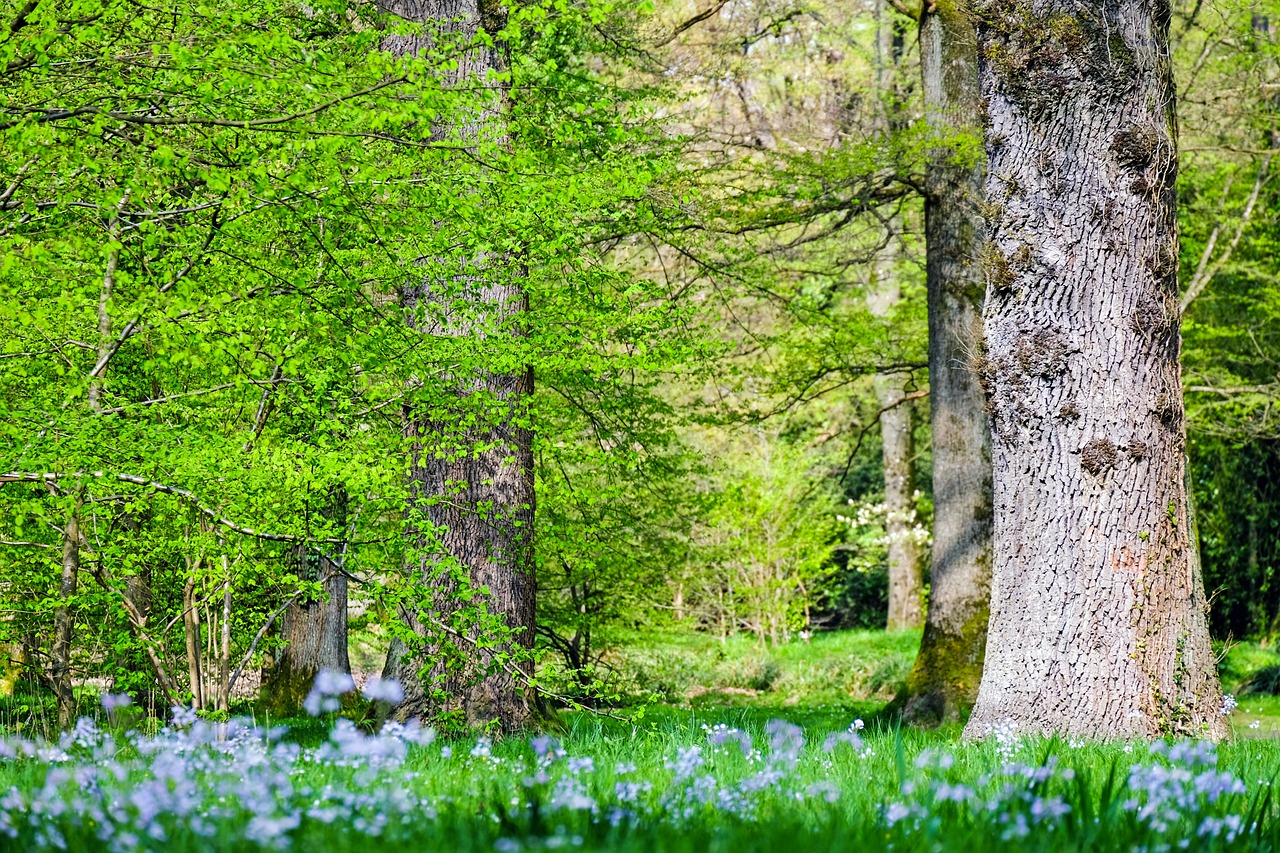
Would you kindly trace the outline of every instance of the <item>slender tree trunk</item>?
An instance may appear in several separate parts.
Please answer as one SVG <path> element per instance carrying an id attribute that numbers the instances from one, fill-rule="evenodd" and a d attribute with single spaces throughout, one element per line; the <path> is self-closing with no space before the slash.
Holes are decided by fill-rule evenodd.
<path id="1" fill-rule="evenodd" d="M 409 654 L 403 644 L 393 644 L 385 672 L 406 685 L 405 701 L 396 711 L 397 719 L 453 715 L 473 727 L 496 725 L 507 731 L 527 725 L 532 712 L 521 687 L 531 673 L 528 655 L 535 635 L 535 588 L 532 543 L 534 500 L 532 434 L 527 425 L 527 404 L 534 388 L 531 370 L 487 372 L 457 378 L 458 411 L 441 421 L 408 408 L 405 429 L 413 448 L 410 472 L 410 509 L 419 564 L 413 570 L 431 592 L 431 609 L 403 610 L 401 617 L 424 641 L 423 655 Z M 498 253 L 457 259 L 465 273 L 448 283 L 427 277 L 404 288 L 403 303 L 419 332 L 460 337 L 519 334 L 519 320 L 529 311 L 521 275 L 511 258 Z M 506 14 L 499 0 L 382 0 L 380 10 L 406 20 L 426 23 L 467 40 L 480 31 L 499 33 Z M 451 69 L 439 72 L 446 86 L 471 85 L 509 66 L 505 44 L 473 44 Z M 505 134 L 505 92 L 489 107 L 455 119 L 464 140 Z M 480 603 L 511 632 L 511 640 L 484 637 L 466 614 Z M 418 38 L 387 38 L 385 48 L 408 56 L 428 46 Z M 478 417 L 466 406 L 478 400 L 491 402 Z M 457 423 L 473 423 L 460 434 Z M 483 587 L 489 594 L 471 596 Z M 463 311 L 449 305 L 464 302 Z M 425 684 L 417 675 L 426 670 Z"/>
<path id="2" fill-rule="evenodd" d="M 889 578 L 887 629 L 892 630 L 917 627 L 923 623 L 923 584 L 920 546 L 912 533 L 915 525 L 913 416 L 910 402 L 902 402 L 906 392 L 902 376 L 876 376 L 874 389 L 883 412 L 880 417 Z M 901 300 L 901 290 L 894 278 L 893 265 L 897 252 L 886 250 L 876 264 L 876 277 L 867 301 L 869 309 L 874 316 L 887 317 Z"/>
<path id="3" fill-rule="evenodd" d="M 959 719 L 975 703 L 982 672 L 989 617 L 992 534 L 992 472 L 990 436 L 983 392 L 973 360 L 982 345 L 983 274 L 978 262 L 985 234 L 980 209 L 985 171 L 981 162 L 962 163 L 953 144 L 940 144 L 929 156 L 925 179 L 926 258 L 928 295 L 930 400 L 933 455 L 934 523 L 928 607 L 920 651 L 898 702 L 907 722 L 929 725 Z M 943 139 L 966 133 L 980 139 L 981 97 L 978 82 L 976 35 L 966 10 L 950 3 L 921 11 L 919 38 L 925 104 L 931 130 Z"/>
<path id="4" fill-rule="evenodd" d="M 889 630 L 919 627 L 923 621 L 923 585 L 921 549 L 912 534 L 915 519 L 913 410 L 910 403 L 901 402 L 906 393 L 903 375 L 876 377 L 875 389 L 878 402 L 883 411 L 880 417 L 888 550 L 888 610 L 886 623 Z M 888 133 L 894 129 L 899 94 L 898 65 L 903 46 L 895 11 L 885 1 L 877 4 L 877 35 L 875 61 L 875 86 L 881 109 L 879 121 L 882 131 Z M 895 267 L 899 257 L 897 238 L 901 221 L 895 216 L 888 223 L 887 245 L 877 258 L 873 268 L 874 279 L 867 297 L 868 309 L 875 317 L 888 317 L 903 298 Z"/>
<path id="5" fill-rule="evenodd" d="M 976 7 L 982 93 L 987 102 L 988 246 L 982 258 L 988 286 L 982 370 L 990 404 L 994 473 L 994 553 L 990 629 L 981 689 L 965 734 L 979 738 L 1002 723 L 1026 731 L 1092 737 L 1185 735 L 1219 738 L 1228 731 L 1207 625 L 1205 594 L 1192 547 L 1184 458 L 1185 430 L 1179 366 L 1178 255 L 1174 189 L 1177 161 L 1168 0 L 1107 0 L 1098 4 L 985 0 Z"/>
<path id="6" fill-rule="evenodd" d="M 230 655 L 232 596 L 231 571 L 228 558 L 223 554 L 222 561 L 225 578 L 223 588 L 223 595 L 220 627 L 221 631 L 220 643 L 217 698 L 219 710 L 229 710 L 230 696 Z"/>
<path id="7" fill-rule="evenodd" d="M 54 614 L 54 639 L 52 649 L 52 679 L 56 701 L 57 726 L 61 729 L 68 729 L 75 716 L 76 708 L 71 679 L 71 658 L 75 617 L 69 600 L 76 594 L 80 564 L 80 537 L 78 525 L 79 505 L 68 515 L 63 532 L 63 547 L 59 593 L 61 601 Z"/>
<path id="8" fill-rule="evenodd" d="M 192 695 L 192 707 L 197 710 L 204 708 L 203 682 L 200 631 L 196 604 L 195 575 L 200 563 L 199 557 L 190 568 L 183 592 L 183 621 L 188 667 L 188 672 Z"/>
<path id="9" fill-rule="evenodd" d="M 882 452 L 884 479 L 889 583 L 887 625 L 888 631 L 919 627 L 923 621 L 923 581 L 920 545 L 915 537 L 914 460 L 913 420 L 911 402 L 900 403 L 905 393 L 902 382 L 886 376 L 877 380 L 877 391 L 882 406 L 892 406 L 881 414 Z"/>

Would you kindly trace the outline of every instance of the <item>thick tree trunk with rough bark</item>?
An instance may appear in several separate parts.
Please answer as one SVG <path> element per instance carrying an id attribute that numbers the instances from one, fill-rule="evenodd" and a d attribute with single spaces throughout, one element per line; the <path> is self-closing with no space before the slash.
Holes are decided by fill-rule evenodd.
<path id="1" fill-rule="evenodd" d="M 982 256 L 988 287 L 982 372 L 990 403 L 994 473 L 994 555 L 990 630 L 983 679 L 966 735 L 978 738 L 1004 722 L 1022 731 L 1093 737 L 1184 735 L 1223 737 L 1228 731 L 1207 627 L 1205 594 L 1192 548 L 1184 457 L 1185 430 L 1179 368 L 1178 253 L 1175 210 L 1176 130 L 1168 36 L 1169 0 L 1109 0 L 1096 4 L 986 0 L 975 6 L 983 97 L 987 101 L 988 247 Z"/>
<path id="2" fill-rule="evenodd" d="M 320 583 L 323 595 L 319 597 L 299 596 L 288 603 L 281 618 L 279 632 L 283 641 L 272 668 L 270 681 L 265 683 L 265 697 L 269 706 L 280 712 L 297 712 L 301 707 L 317 674 L 324 670 L 350 674 L 348 618 L 348 577 L 342 567 L 346 549 L 301 544 L 296 551 L 298 576 L 301 580 Z M 344 486 L 338 485 L 332 488 L 324 499 L 321 514 L 333 525 L 341 529 L 347 525 L 347 494 Z"/>
<path id="3" fill-rule="evenodd" d="M 906 722 L 930 725 L 959 719 L 975 702 L 981 677 L 988 628 L 992 535 L 992 475 L 990 438 L 983 391 L 972 358 L 981 349 L 984 282 L 979 262 L 985 229 L 980 210 L 984 173 L 983 163 L 965 163 L 952 145 L 940 145 L 930 155 L 925 174 L 926 259 L 928 292 L 930 397 L 933 456 L 934 520 L 928 608 L 920 651 L 899 701 Z M 943 139 L 966 133 L 979 137 L 978 117 L 981 111 L 976 35 L 965 9 L 940 3 L 921 15 L 919 37 L 924 96 L 930 129 Z"/>
<path id="4" fill-rule="evenodd" d="M 535 628 L 535 586 L 532 544 L 534 501 L 533 453 L 527 406 L 534 387 L 531 370 L 487 372 L 457 377 L 458 412 L 442 421 L 407 408 L 406 433 L 413 447 L 410 512 L 416 532 L 417 576 L 431 587 L 431 609 L 402 609 L 401 617 L 426 644 L 418 653 L 411 653 L 402 642 L 393 643 L 384 673 L 405 685 L 405 701 L 394 711 L 397 719 L 451 716 L 471 727 L 496 725 L 507 732 L 528 725 L 532 713 L 524 691 Z M 444 281 L 428 272 L 402 292 L 403 305 L 418 331 L 461 337 L 520 334 L 519 321 L 529 309 L 516 261 L 499 253 L 452 259 L 465 272 Z M 498 33 L 506 14 L 498 0 L 382 0 L 381 11 L 407 20 L 423 22 L 468 41 L 479 31 Z M 460 57 L 456 68 L 439 72 L 447 86 L 471 85 L 508 66 L 504 45 L 492 41 L 488 46 L 474 44 Z M 489 107 L 452 119 L 463 140 L 504 137 L 504 94 Z M 508 639 L 490 637 L 465 614 L 480 604 L 501 622 Z M 428 40 L 388 38 L 383 46 L 408 56 L 428 46 Z M 488 401 L 478 417 L 473 404 Z M 483 587 L 489 594 L 470 596 Z M 460 432 L 458 423 L 472 424 Z"/>

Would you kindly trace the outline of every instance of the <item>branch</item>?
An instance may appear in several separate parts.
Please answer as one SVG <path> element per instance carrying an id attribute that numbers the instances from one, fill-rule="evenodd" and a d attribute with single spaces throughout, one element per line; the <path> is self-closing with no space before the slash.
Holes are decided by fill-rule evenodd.
<path id="1" fill-rule="evenodd" d="M 1220 224 L 1215 226 L 1190 284 L 1179 305 L 1180 313 L 1184 314 L 1189 306 L 1228 261 L 1239 244 L 1244 230 L 1250 220 L 1262 186 L 1267 176 L 1273 155 L 1268 154 L 1259 168 L 1253 188 L 1239 219 L 1233 236 L 1229 244 L 1219 257 L 1210 265 L 1209 260 L 1215 245 L 1220 229 Z"/>
<path id="2" fill-rule="evenodd" d="M 1274 394 L 1280 390 L 1280 385 L 1258 385 L 1252 386 L 1220 387 L 1199 385 L 1186 387 L 1185 391 L 1189 393 L 1210 393 L 1228 396 L 1239 394 Z"/>
<path id="3" fill-rule="evenodd" d="M 97 413 L 102 413 L 101 397 L 104 387 L 105 366 L 111 357 L 107 354 L 116 348 L 111 345 L 112 323 L 110 304 L 113 298 L 116 275 L 120 254 L 120 248 L 117 242 L 119 235 L 120 214 L 130 199 L 132 190 L 127 188 L 115 209 L 108 225 L 108 238 L 111 244 L 109 249 L 102 281 L 97 309 L 98 345 L 96 351 L 101 369 L 96 366 L 90 378 L 87 397 L 90 408 Z"/>
<path id="4" fill-rule="evenodd" d="M 672 33 L 663 40 L 658 42 L 655 46 L 660 47 L 664 46 L 675 40 L 678 36 L 700 23 L 710 18 L 719 12 L 729 0 L 719 0 L 713 6 L 704 11 L 697 14 L 676 26 Z"/>
<path id="5" fill-rule="evenodd" d="M 905 394 L 900 398 L 878 409 L 870 421 L 863 426 L 859 432 L 857 439 L 841 474 L 841 482 L 847 478 L 854 459 L 861 446 L 866 435 L 872 426 L 879 422 L 883 414 L 905 403 L 928 396 L 930 389 L 922 389 Z"/>
<path id="6" fill-rule="evenodd" d="M 217 524 L 234 532 L 264 540 L 282 542 L 311 542 L 331 544 L 345 544 L 350 541 L 345 538 L 316 539 L 312 537 L 266 532 L 253 529 L 221 516 L 214 510 L 206 506 L 189 490 L 130 474 L 99 471 L 79 472 L 75 476 L 84 476 L 130 483 L 184 499 L 197 510 Z M 0 474 L 0 484 L 15 482 L 36 482 L 53 484 L 69 475 L 53 472 L 46 473 L 17 471 Z"/>
<path id="7" fill-rule="evenodd" d="M 919 21 L 924 14 L 933 14 L 936 10 L 936 0 L 928 0 L 928 6 L 923 9 L 912 9 L 900 0 L 888 0 L 891 7 L 898 12 L 908 18 L 914 21 Z"/>
<path id="8" fill-rule="evenodd" d="M 139 314 L 127 324 L 113 343 L 102 354 L 89 375 L 91 380 L 97 379 L 106 369 L 110 361 L 123 344 L 137 331 L 143 315 Z M 189 273 L 198 258 L 208 250 L 218 230 L 219 207 L 211 217 L 210 230 L 200 250 L 192 254 L 187 264 L 158 289 L 157 295 L 164 294 Z"/>
<path id="9" fill-rule="evenodd" d="M 229 697 L 234 686 L 256 650 L 258 644 L 278 616 L 305 591 L 301 589 L 294 593 L 275 611 L 271 614 L 255 636 L 242 660 L 228 680 L 227 693 Z"/>
<path id="10" fill-rule="evenodd" d="M 117 414 L 124 412 L 131 408 L 148 406 L 183 398 L 199 396 L 237 387 L 240 383 L 232 382 L 210 388 L 173 394 L 162 397 L 149 399 L 101 410 L 100 414 L 104 415 Z"/>
<path id="11" fill-rule="evenodd" d="M 406 76 L 385 79 L 367 88 L 335 97 L 306 110 L 282 116 L 237 121 L 228 119 L 191 117 L 158 117 L 123 111 L 104 111 L 95 106 L 87 106 L 69 110 L 48 110 L 35 120 L 39 122 L 53 122 L 88 115 L 101 115 L 130 124 L 158 126 L 190 126 L 223 127 L 245 129 L 266 128 L 295 121 L 318 114 L 338 104 L 373 93 L 385 88 L 407 82 Z M 15 126 L 18 122 L 0 123 L 0 130 L 5 130 Z"/>
<path id="12" fill-rule="evenodd" d="M 264 387 L 255 416 L 253 431 L 242 447 L 242 453 L 249 453 L 264 428 L 271 409 L 271 396 L 272 392 L 282 376 L 282 365 L 278 363 L 274 368 L 269 383 Z"/>

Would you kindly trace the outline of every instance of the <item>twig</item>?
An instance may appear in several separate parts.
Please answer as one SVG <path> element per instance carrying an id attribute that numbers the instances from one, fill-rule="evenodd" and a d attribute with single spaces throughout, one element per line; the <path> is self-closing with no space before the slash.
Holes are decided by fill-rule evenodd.
<path id="1" fill-rule="evenodd" d="M 847 478 L 853 462 L 870 428 L 878 422 L 883 414 L 905 403 L 928 396 L 930 389 L 923 389 L 905 394 L 900 398 L 878 409 L 870 421 L 861 428 L 853 448 L 846 462 L 840 477 L 841 482 Z"/>
<path id="2" fill-rule="evenodd" d="M 228 680 L 228 697 L 245 667 L 249 662 L 256 649 L 258 644 L 278 616 L 306 590 L 300 589 L 292 594 L 278 609 L 271 614 L 256 634 L 242 660 Z"/>

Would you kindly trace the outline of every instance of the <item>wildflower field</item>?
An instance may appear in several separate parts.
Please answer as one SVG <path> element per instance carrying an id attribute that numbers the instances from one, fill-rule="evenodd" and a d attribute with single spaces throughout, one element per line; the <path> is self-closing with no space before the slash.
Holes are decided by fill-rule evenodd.
<path id="1" fill-rule="evenodd" d="M 389 724 L 379 729 L 341 715 L 336 698 L 353 686 L 347 677 L 319 677 L 307 704 L 316 716 L 282 723 L 246 716 L 219 723 L 179 708 L 159 727 L 120 698 L 104 695 L 101 710 L 54 740 L 11 734 L 0 741 L 0 845 L 14 850 L 334 850 L 403 849 L 461 851 L 580 850 L 1042 850 L 1261 850 L 1280 845 L 1280 824 L 1271 790 L 1280 762 L 1280 742 L 1270 739 L 1275 699 L 1251 696 L 1227 708 L 1239 736 L 1219 746 L 1186 740 L 1098 744 L 1022 737 L 1011 728 L 995 730 L 981 743 L 962 742 L 958 726 L 930 732 L 897 728 L 870 703 L 689 707 L 654 704 L 624 720 L 581 712 L 564 715 L 560 734 L 501 739 L 440 737 L 430 728 Z M 395 684 L 373 682 L 364 689 L 369 698 L 395 700 Z"/>

